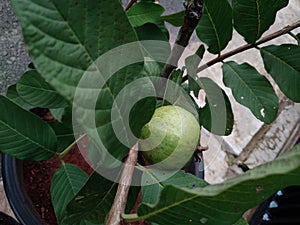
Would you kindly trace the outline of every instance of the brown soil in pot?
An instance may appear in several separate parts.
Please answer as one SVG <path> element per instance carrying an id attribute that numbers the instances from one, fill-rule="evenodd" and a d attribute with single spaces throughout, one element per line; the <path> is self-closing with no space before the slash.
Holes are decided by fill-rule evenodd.
<path id="1" fill-rule="evenodd" d="M 39 214 L 41 218 L 44 225 L 58 225 L 57 221 L 51 201 L 50 191 L 51 183 L 52 178 L 54 174 L 60 167 L 61 163 L 59 159 L 56 157 L 48 160 L 39 162 L 33 161 L 23 161 L 23 169 L 24 185 L 27 192 L 36 210 Z M 65 162 L 77 165 L 82 169 L 89 174 L 91 174 L 93 170 L 83 158 L 77 147 L 74 147 L 65 157 Z M 127 223 L 123 222 L 122 225 L 150 225 L 150 223 L 145 221 L 139 221 L 132 223 Z M 136 204 L 132 212 L 136 211 L 138 204 Z M 139 200 L 142 198 L 139 196 Z"/>
<path id="2" fill-rule="evenodd" d="M 54 174 L 60 167 L 61 163 L 58 157 L 54 157 L 44 161 L 39 162 L 33 161 L 23 161 L 23 176 L 25 189 L 31 200 L 34 207 L 39 214 L 42 221 L 44 225 L 58 225 L 57 221 L 52 204 L 51 200 L 50 191 L 52 178 Z M 64 158 L 64 161 L 67 163 L 75 164 L 83 170 L 89 175 L 94 171 L 84 159 L 76 145 Z M 55 120 L 47 109 L 39 109 L 30 110 L 47 121 Z M 122 225 L 152 225 L 148 222 L 144 221 L 137 221 L 139 222 L 128 223 L 122 222 Z M 132 210 L 133 214 L 137 210 L 138 202 Z M 138 201 L 140 201 L 142 196 L 139 196 Z"/>
<path id="3" fill-rule="evenodd" d="M 44 225 L 57 225 L 57 222 L 54 211 L 52 206 L 50 193 L 51 181 L 53 176 L 56 171 L 60 168 L 61 164 L 60 160 L 56 157 L 43 161 L 39 162 L 33 161 L 23 161 L 23 173 L 25 188 L 32 202 L 38 213 L 39 213 Z M 88 163 L 84 160 L 82 156 L 76 147 L 65 156 L 65 162 L 77 165 L 82 169 L 89 174 L 91 174 L 92 170 Z"/>

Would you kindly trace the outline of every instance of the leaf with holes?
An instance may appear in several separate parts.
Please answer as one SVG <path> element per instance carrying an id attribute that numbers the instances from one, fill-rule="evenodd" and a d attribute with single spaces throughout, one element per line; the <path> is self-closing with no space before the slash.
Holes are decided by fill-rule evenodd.
<path id="1" fill-rule="evenodd" d="M 14 103 L 4 96 L 0 95 L 0 106 L 1 110 L 0 117 L 0 151 L 4 153 L 9 154 L 17 158 L 22 159 L 27 159 L 39 161 L 40 160 L 44 160 L 50 158 L 55 155 L 57 148 L 57 139 L 55 134 L 51 127 L 45 122 L 35 115 L 23 109 L 18 105 Z"/>
<path id="2" fill-rule="evenodd" d="M 68 105 L 64 98 L 55 91 L 36 70 L 32 70 L 25 72 L 17 83 L 16 88 L 19 95 L 24 101 L 36 107 L 47 108 L 60 108 L 65 107 Z"/>
<path id="3" fill-rule="evenodd" d="M 274 23 L 277 12 L 284 7 L 288 5 L 289 0 L 270 0 L 266 1 L 248 0 L 233 0 L 232 3 L 233 12 L 234 26 L 238 33 L 242 35 L 248 43 L 253 43 L 260 38 L 265 31 L 269 29 L 270 26 Z"/>
<path id="4" fill-rule="evenodd" d="M 223 79 L 224 83 L 227 87 L 231 88 L 233 95 L 236 101 L 250 109 L 254 116 L 265 123 L 269 124 L 276 118 L 279 105 L 278 98 L 272 86 L 269 82 L 264 76 L 257 72 L 257 70 L 250 65 L 246 63 L 240 64 L 233 62 L 227 62 L 222 65 L 223 73 Z"/>
<path id="5" fill-rule="evenodd" d="M 97 142 L 98 147 L 105 147 L 117 159 L 122 159 L 136 140 L 130 131 L 130 127 L 127 123 L 131 105 L 129 103 L 140 101 L 135 97 L 141 97 L 145 95 L 155 96 L 151 82 L 148 78 L 140 79 L 146 76 L 141 73 L 143 68 L 144 58 L 134 31 L 119 0 L 86 1 L 82 0 L 66 2 L 58 0 L 52 0 L 40 2 L 28 0 L 12 0 L 12 4 L 21 24 L 25 41 L 28 47 L 31 58 L 37 70 L 50 84 L 56 91 L 73 104 L 73 116 L 77 121 L 78 132 L 84 131 Z M 143 117 L 150 119 L 152 115 L 149 111 L 149 107 L 155 107 L 156 99 L 152 97 Z M 131 83 L 136 88 L 129 88 Z M 139 128 L 144 124 L 138 124 Z M 80 14 L 80 20 L 77 19 Z"/>
<path id="6" fill-rule="evenodd" d="M 281 90 L 287 97 L 296 102 L 300 102 L 300 45 L 285 44 L 278 46 L 273 45 L 264 47 L 259 50 L 263 59 L 265 68 L 268 72 L 273 78 Z"/>
<path id="7" fill-rule="evenodd" d="M 232 10 L 230 5 L 227 0 L 221 0 L 217 1 L 205 1 L 204 6 L 204 12 L 200 21 L 196 29 L 197 34 L 200 39 L 201 40 L 208 45 L 208 51 L 214 54 L 218 54 L 225 48 L 232 37 L 233 26 L 232 23 Z"/>
<path id="8" fill-rule="evenodd" d="M 133 5 L 129 10 L 127 15 L 131 24 L 135 27 L 143 25 L 147 23 L 153 23 L 159 21 L 160 19 L 161 14 L 164 12 L 164 8 L 160 5 L 152 2 L 140 2 L 138 3 Z"/>
<path id="9" fill-rule="evenodd" d="M 206 94 L 206 105 L 202 108 L 198 108 L 199 118 L 201 125 L 212 133 L 218 135 L 228 135 L 232 132 L 234 121 L 234 117 L 231 105 L 228 97 L 224 91 L 213 81 L 208 78 L 202 77 L 197 81 L 201 88 L 205 90 Z"/>
<path id="10" fill-rule="evenodd" d="M 86 173 L 76 166 L 71 164 L 62 164 L 59 170 L 55 172 L 53 177 L 50 191 L 53 205 L 59 224 L 64 224 L 62 221 L 65 211 L 67 205 L 79 191 L 84 185 L 88 179 L 88 175 Z M 74 225 L 78 225 L 81 223 L 74 223 Z"/>
<path id="11" fill-rule="evenodd" d="M 300 185 L 300 144 L 290 152 L 271 162 L 253 169 L 240 176 L 228 180 L 221 184 L 210 185 L 200 188 L 190 189 L 169 185 L 162 190 L 159 201 L 155 204 L 142 204 L 138 209 L 137 214 L 127 215 L 123 216 L 127 222 L 143 219 L 159 224 L 168 225 L 186 224 L 195 225 L 203 224 L 210 225 L 231 225 L 235 223 L 239 224 L 241 218 L 244 212 L 265 200 L 276 191 L 287 186 L 296 185 Z"/>

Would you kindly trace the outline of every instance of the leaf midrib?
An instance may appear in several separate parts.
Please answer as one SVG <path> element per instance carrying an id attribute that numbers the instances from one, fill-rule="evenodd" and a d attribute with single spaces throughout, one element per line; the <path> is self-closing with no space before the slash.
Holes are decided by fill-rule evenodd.
<path id="1" fill-rule="evenodd" d="M 67 20 L 63 15 L 63 14 L 55 4 L 52 0 L 53 5 L 56 9 L 58 13 L 59 13 L 61 17 L 69 28 L 69 29 L 78 42 L 78 43 L 86 54 L 87 54 L 89 59 L 90 59 L 91 64 L 95 62 L 91 54 L 85 46 L 80 40 L 78 36 L 74 31 L 71 26 L 67 21 Z M 115 99 L 111 89 L 110 88 L 107 84 L 106 81 L 104 85 L 108 89 L 110 94 L 112 97 L 112 99 Z M 101 74 L 98 66 L 95 63 L 96 68 L 98 72 L 98 74 Z M 121 121 L 122 121 L 123 127 L 125 127 L 124 124 L 125 124 L 122 116 L 120 116 Z M 127 134 L 124 135 L 126 135 L 126 139 L 127 143 L 129 143 L 129 139 Z M 118 106 L 117 109 L 119 113 L 119 115 L 121 115 L 119 108 Z M 118 105 L 117 102 L 116 105 Z"/>
<path id="2" fill-rule="evenodd" d="M 227 64 L 232 71 L 241 82 L 242 83 L 243 83 L 246 88 L 247 86 L 248 91 L 249 89 L 251 94 L 253 94 L 251 95 L 255 97 L 256 101 L 258 101 L 259 102 L 261 107 L 259 108 L 264 108 L 263 103 L 262 105 L 262 101 L 260 101 L 260 100 L 250 87 L 239 75 L 238 71 L 234 70 L 233 66 L 232 68 L 227 62 Z"/>
<path id="3" fill-rule="evenodd" d="M 33 86 L 29 84 L 20 83 L 18 84 L 24 86 L 22 87 L 26 87 L 36 90 L 46 92 L 57 95 L 57 92 L 55 90 L 47 89 L 46 88 L 41 86 L 42 87 Z"/>
<path id="4" fill-rule="evenodd" d="M 278 56 L 272 53 L 274 52 L 270 51 L 267 51 L 266 46 L 266 48 L 262 48 L 259 50 L 263 51 L 274 59 L 276 59 L 284 65 L 285 65 L 293 71 L 300 74 L 300 71 L 296 70 L 293 66 L 289 64 L 284 60 Z"/>
<path id="5" fill-rule="evenodd" d="M 23 134 L 19 132 L 17 131 L 19 130 L 17 130 L 8 124 L 6 123 L 2 120 L 0 120 L 1 125 L 2 124 L 10 130 L 17 134 L 18 135 L 22 137 L 26 140 L 30 140 L 28 141 L 31 142 L 31 143 L 36 145 L 37 146 L 49 152 L 54 153 L 56 152 L 54 151 L 53 151 L 45 146 L 44 146 L 32 139 L 31 139 Z"/>
<path id="6" fill-rule="evenodd" d="M 208 16 L 213 28 L 215 34 L 216 40 L 217 38 L 218 48 L 218 52 L 221 52 L 221 45 L 217 30 L 216 26 L 207 7 L 206 6 L 206 11 Z"/>

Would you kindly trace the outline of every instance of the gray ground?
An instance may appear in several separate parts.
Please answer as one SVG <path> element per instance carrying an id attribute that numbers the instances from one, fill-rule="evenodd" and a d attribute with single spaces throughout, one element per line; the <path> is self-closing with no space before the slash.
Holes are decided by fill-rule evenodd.
<path id="1" fill-rule="evenodd" d="M 0 94 L 3 94 L 9 85 L 14 84 L 26 69 L 29 62 L 29 60 L 26 49 L 23 42 L 21 31 L 14 13 L 11 8 L 9 4 L 8 0 L 0 0 Z"/>

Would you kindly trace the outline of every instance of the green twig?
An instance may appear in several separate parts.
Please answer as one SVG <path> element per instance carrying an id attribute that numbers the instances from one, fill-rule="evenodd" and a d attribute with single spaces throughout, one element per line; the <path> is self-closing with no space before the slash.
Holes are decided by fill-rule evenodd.
<path id="1" fill-rule="evenodd" d="M 138 221 L 138 215 L 136 214 L 124 214 L 123 212 L 122 217 L 125 222 L 134 222 Z"/>
<path id="2" fill-rule="evenodd" d="M 197 69 L 197 73 L 198 73 L 217 63 L 221 62 L 225 59 L 242 52 L 248 50 L 252 48 L 256 48 L 257 46 L 267 42 L 288 33 L 292 30 L 296 29 L 296 28 L 300 27 L 300 20 L 291 25 L 289 25 L 269 35 L 252 44 L 246 44 L 239 47 L 235 49 L 224 54 L 218 56 L 214 59 L 204 64 Z M 187 74 L 186 76 L 183 77 L 182 82 L 185 82 L 188 78 Z"/>
<path id="3" fill-rule="evenodd" d="M 82 135 L 68 146 L 65 150 L 59 153 L 57 153 L 58 157 L 61 159 L 63 159 L 66 154 L 82 139 L 87 136 L 85 135 L 87 134 L 84 134 Z"/>

